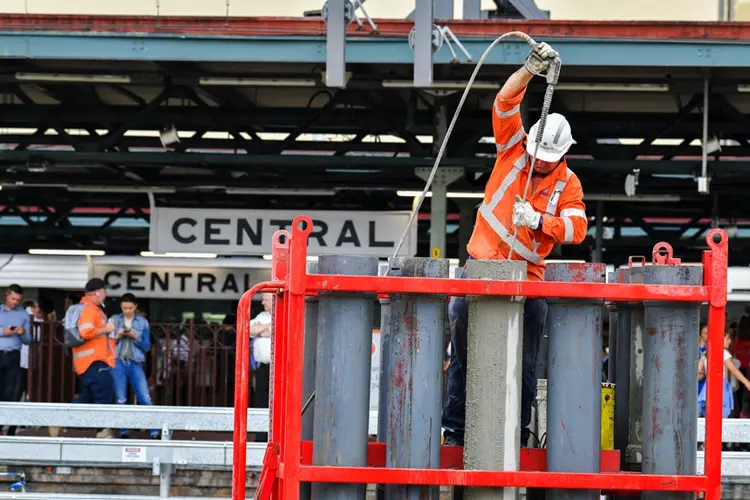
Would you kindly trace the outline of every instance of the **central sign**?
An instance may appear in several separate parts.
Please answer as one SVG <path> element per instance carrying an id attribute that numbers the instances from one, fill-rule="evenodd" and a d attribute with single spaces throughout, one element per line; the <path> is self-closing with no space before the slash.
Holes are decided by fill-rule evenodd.
<path id="1" fill-rule="evenodd" d="M 289 230 L 294 219 L 301 215 L 307 215 L 313 220 L 314 228 L 308 239 L 308 255 L 348 254 L 390 257 L 410 217 L 410 212 L 280 211 L 268 210 L 185 209 L 179 208 L 154 208 L 151 212 L 150 237 L 150 250 L 157 253 L 177 252 L 204 253 L 214 253 L 224 255 L 262 255 L 271 253 L 273 234 L 279 230 Z M 399 254 L 405 256 L 416 255 L 417 235 L 417 224 L 413 223 Z"/>

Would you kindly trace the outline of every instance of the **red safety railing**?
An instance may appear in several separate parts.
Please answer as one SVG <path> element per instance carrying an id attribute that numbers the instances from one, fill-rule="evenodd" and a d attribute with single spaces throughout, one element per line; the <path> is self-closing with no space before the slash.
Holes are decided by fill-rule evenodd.
<path id="1" fill-rule="evenodd" d="M 395 277 L 337 276 L 306 274 L 307 240 L 313 228 L 310 217 L 297 217 L 290 232 L 278 232 L 274 237 L 272 281 L 257 285 L 243 295 L 238 310 L 238 355 L 242 362 L 238 367 L 236 382 L 234 451 L 233 500 L 244 500 L 246 483 L 247 402 L 249 327 L 248 303 L 253 295 L 262 291 L 276 292 L 270 433 L 261 475 L 255 499 L 298 500 L 300 482 L 349 483 L 589 489 L 624 492 L 663 491 L 705 492 L 705 500 L 719 500 L 721 485 L 721 438 L 722 358 L 727 288 L 728 243 L 726 233 L 715 228 L 707 234 L 708 249 L 703 256 L 704 281 L 702 286 L 504 281 Z M 303 358 L 305 295 L 321 291 L 434 294 L 455 296 L 482 295 L 573 298 L 636 302 L 648 300 L 708 303 L 709 346 L 708 351 L 708 384 L 705 449 L 705 470 L 703 475 L 656 475 L 619 472 L 619 451 L 602 452 L 601 473 L 568 473 L 546 472 L 544 449 L 522 449 L 520 471 L 463 470 L 463 449 L 455 447 L 441 447 L 441 469 L 385 468 L 385 443 L 368 443 L 368 467 L 311 466 L 312 443 L 301 439 L 303 380 Z"/>

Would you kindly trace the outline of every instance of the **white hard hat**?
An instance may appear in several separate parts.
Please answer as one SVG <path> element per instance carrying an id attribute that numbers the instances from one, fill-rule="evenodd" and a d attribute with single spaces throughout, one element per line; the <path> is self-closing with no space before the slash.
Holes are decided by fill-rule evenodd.
<path id="1" fill-rule="evenodd" d="M 553 113 L 548 115 L 542 137 L 541 143 L 537 152 L 536 145 L 536 139 L 539 126 L 539 122 L 533 125 L 529 133 L 526 148 L 527 152 L 533 156 L 536 150 L 536 157 L 542 161 L 551 162 L 557 162 L 563 157 L 570 147 L 573 141 L 570 124 L 563 115 L 557 113 Z"/>

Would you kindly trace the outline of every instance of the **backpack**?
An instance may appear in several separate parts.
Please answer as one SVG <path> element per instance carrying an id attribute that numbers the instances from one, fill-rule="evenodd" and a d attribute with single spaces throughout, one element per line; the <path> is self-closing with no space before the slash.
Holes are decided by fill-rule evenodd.
<path id="1" fill-rule="evenodd" d="M 78 347 L 87 341 L 81 337 L 78 324 L 80 317 L 85 306 L 85 304 L 74 304 L 66 312 L 64 319 L 64 343 L 65 347 L 69 348 Z"/>

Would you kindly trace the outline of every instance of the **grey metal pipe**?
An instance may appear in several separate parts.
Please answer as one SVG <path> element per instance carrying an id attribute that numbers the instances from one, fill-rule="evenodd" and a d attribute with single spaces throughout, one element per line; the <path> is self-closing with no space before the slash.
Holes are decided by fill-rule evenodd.
<path id="1" fill-rule="evenodd" d="M 626 450 L 625 463 L 628 468 L 639 470 L 642 462 L 643 434 L 642 416 L 643 410 L 643 394 L 645 320 L 643 303 L 630 303 L 630 349 L 628 407 L 628 445 Z M 644 266 L 635 266 L 631 265 L 624 279 L 631 284 L 644 284 Z"/>
<path id="2" fill-rule="evenodd" d="M 523 299 L 511 297 L 473 296 L 469 298 L 467 352 L 466 412 L 464 466 L 468 470 L 493 470 L 518 471 L 520 466 L 520 423 L 522 352 Z M 526 261 L 469 260 L 466 265 L 467 277 L 471 279 L 522 280 L 526 278 Z M 519 492 L 517 488 L 465 488 L 464 499 L 471 500 L 518 499 Z"/>
<path id="3" fill-rule="evenodd" d="M 625 458 L 628 445 L 629 423 L 630 375 L 630 364 L 632 343 L 631 324 L 632 304 L 620 302 L 617 306 L 617 345 L 615 354 L 610 348 L 610 361 L 614 355 L 617 359 L 614 374 L 614 381 L 616 385 L 615 396 L 615 423 L 614 433 L 615 449 L 621 451 L 621 467 L 625 468 Z M 619 283 L 629 283 L 629 271 L 626 267 L 616 270 L 614 282 Z"/>
<path id="4" fill-rule="evenodd" d="M 549 309 L 548 321 L 549 327 L 547 417 L 547 469 L 551 472 L 599 473 L 600 469 L 601 435 L 601 411 L 602 347 L 601 340 L 603 300 L 557 299 L 548 299 Z M 546 269 L 544 281 L 557 282 L 605 282 L 606 266 L 601 263 L 549 263 Z M 599 490 L 580 490 L 550 489 L 547 493 L 547 500 L 600 500 Z"/>
<path id="5" fill-rule="evenodd" d="M 352 466 L 367 466 L 367 450 L 369 415 L 370 375 L 374 296 L 363 294 L 321 292 L 319 296 L 316 365 L 316 395 L 314 411 L 314 442 L 313 465 Z M 325 256 L 318 259 L 319 274 L 371 276 L 377 276 L 378 258 L 345 256 Z M 365 500 L 366 485 L 350 484 L 314 483 L 312 489 L 312 499 L 317 500 Z"/>
<path id="6" fill-rule="evenodd" d="M 315 390 L 317 339 L 318 307 L 318 299 L 315 295 L 305 298 L 305 315 L 303 381 L 303 404 L 308 401 Z M 314 400 L 312 406 L 307 408 L 302 416 L 302 440 L 313 440 L 314 412 Z M 312 494 L 311 483 L 300 483 L 300 500 L 309 500 Z M 317 274 L 317 263 L 308 263 L 307 270 L 308 274 Z"/>
<path id="7" fill-rule="evenodd" d="M 608 313 L 609 336 L 608 337 L 608 358 L 607 381 L 610 383 L 616 383 L 617 355 L 618 333 L 618 310 L 616 302 L 612 302 L 607 305 Z M 616 271 L 608 274 L 608 282 L 616 282 Z"/>
<path id="8" fill-rule="evenodd" d="M 648 335 L 644 337 L 644 391 L 642 421 L 643 425 L 643 457 L 642 470 L 643 474 L 694 475 L 697 469 L 696 451 L 697 447 L 697 369 L 700 304 L 648 301 L 644 303 L 646 331 Z M 703 266 L 673 265 L 654 265 L 644 268 L 644 283 L 670 285 L 701 285 L 703 280 Z M 686 500 L 695 498 L 694 492 L 642 492 L 642 500 Z"/>
<path id="9" fill-rule="evenodd" d="M 387 381 L 388 387 L 386 445 L 386 466 L 398 468 L 439 468 L 442 397 L 442 365 L 444 346 L 445 316 L 445 297 L 433 295 L 391 294 L 390 317 L 390 367 Z M 434 278 L 447 278 L 449 274 L 449 260 L 412 257 L 408 258 L 398 257 L 390 261 L 390 272 L 391 276 Z M 386 485 L 384 497 L 388 500 L 439 500 L 439 487 L 416 485 Z"/>
<path id="10" fill-rule="evenodd" d="M 390 370 L 392 359 L 390 320 L 390 297 L 384 297 L 379 299 L 381 311 L 380 332 L 380 362 L 378 404 L 378 419 L 377 438 L 379 442 L 385 443 L 387 438 L 388 418 L 388 394 Z M 385 485 L 379 483 L 376 487 L 376 500 L 385 500 Z"/>

